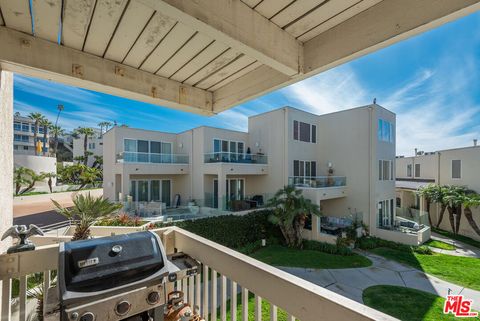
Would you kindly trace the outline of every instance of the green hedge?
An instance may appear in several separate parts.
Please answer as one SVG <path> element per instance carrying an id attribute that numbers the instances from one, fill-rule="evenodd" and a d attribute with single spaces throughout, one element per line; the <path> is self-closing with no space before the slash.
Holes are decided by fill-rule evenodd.
<path id="1" fill-rule="evenodd" d="M 262 210 L 243 215 L 227 215 L 187 221 L 176 222 L 168 224 L 164 223 L 160 223 L 155 226 L 162 227 L 174 225 L 228 247 L 235 249 L 241 249 L 248 246 L 255 249 L 255 245 L 250 245 L 264 238 L 270 240 L 279 240 L 283 239 L 279 228 L 271 223 L 268 219 L 270 211 L 266 210 Z"/>
<path id="2" fill-rule="evenodd" d="M 418 246 L 411 246 L 391 241 L 385 240 L 375 237 L 363 237 L 357 240 L 357 247 L 363 250 L 369 250 L 377 248 L 388 248 L 401 251 L 408 252 L 414 251 L 420 254 L 424 254 L 429 255 L 433 254 L 433 252 L 429 247 L 424 245 Z"/>
<path id="3" fill-rule="evenodd" d="M 341 245 L 335 244 L 330 244 L 325 242 L 321 242 L 310 240 L 305 240 L 303 244 L 303 248 L 306 250 L 311 250 L 318 251 L 330 254 L 346 256 L 353 255 L 352 251 L 349 247 Z"/>

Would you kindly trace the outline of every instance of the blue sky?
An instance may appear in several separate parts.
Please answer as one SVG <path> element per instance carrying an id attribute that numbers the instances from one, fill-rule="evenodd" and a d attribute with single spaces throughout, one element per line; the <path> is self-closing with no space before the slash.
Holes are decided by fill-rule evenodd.
<path id="1" fill-rule="evenodd" d="M 212 117 L 201 116 L 51 82 L 19 75 L 15 75 L 14 110 L 23 114 L 40 111 L 53 121 L 56 116 L 56 104 L 62 104 L 66 107 L 58 123 L 69 130 L 79 126 L 94 126 L 101 121 L 114 121 L 134 127 L 171 132 L 178 132 L 202 125 L 206 125 L 241 130 L 247 130 L 247 117 L 287 105 L 318 114 L 322 114 L 369 104 L 375 96 L 378 103 L 397 114 L 397 155 L 411 155 L 415 147 L 427 151 L 471 145 L 473 138 L 480 138 L 480 18 L 479 12 L 376 52 L 303 81 L 276 91 Z"/>

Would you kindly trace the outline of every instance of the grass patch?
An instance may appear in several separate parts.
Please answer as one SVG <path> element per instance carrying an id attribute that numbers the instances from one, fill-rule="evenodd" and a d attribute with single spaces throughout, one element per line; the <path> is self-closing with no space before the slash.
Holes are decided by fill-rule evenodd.
<path id="1" fill-rule="evenodd" d="M 268 264 L 276 266 L 308 268 L 325 269 L 354 268 L 370 266 L 372 263 L 369 259 L 363 256 L 356 254 L 345 256 L 330 254 L 313 250 L 301 250 L 289 248 L 278 245 L 272 245 L 260 249 L 250 256 L 254 258 Z"/>
<path id="2" fill-rule="evenodd" d="M 409 321 L 436 321 L 459 320 L 451 314 L 447 315 L 443 314 L 444 298 L 422 291 L 414 289 L 396 286 L 380 285 L 370 287 L 364 290 L 363 295 L 363 300 L 366 305 L 375 309 L 402 320 Z M 471 318 L 471 320 L 479 320 L 479 318 Z"/>
<path id="3" fill-rule="evenodd" d="M 461 235 L 456 235 L 450 232 L 443 230 L 435 228 L 432 228 L 432 231 L 442 235 L 449 238 L 474 246 L 480 249 L 480 241 L 475 240 L 471 238 Z"/>
<path id="4" fill-rule="evenodd" d="M 434 240 L 430 240 L 426 242 L 425 245 L 436 248 L 446 250 L 454 250 L 457 248 L 451 244 L 442 241 Z"/>
<path id="5" fill-rule="evenodd" d="M 476 290 L 480 290 L 480 260 L 476 258 L 454 256 L 436 253 L 429 255 L 420 254 L 410 251 L 410 252 L 383 247 L 370 250 L 373 253 L 398 262 L 403 263 L 450 282 L 469 288 Z"/>
<path id="6" fill-rule="evenodd" d="M 249 293 L 248 308 L 248 321 L 255 321 L 255 299 L 253 293 Z M 261 320 L 270 320 L 270 303 L 262 299 L 261 312 L 261 316 L 262 314 Z M 237 307 L 236 320 L 242 320 L 242 309 L 241 294 L 237 294 Z M 278 307 L 277 314 L 277 321 L 287 321 L 287 313 L 279 308 Z M 227 316 L 226 320 L 231 320 L 231 305 L 230 300 L 227 300 Z M 220 307 L 217 310 L 217 320 L 220 321 Z"/>

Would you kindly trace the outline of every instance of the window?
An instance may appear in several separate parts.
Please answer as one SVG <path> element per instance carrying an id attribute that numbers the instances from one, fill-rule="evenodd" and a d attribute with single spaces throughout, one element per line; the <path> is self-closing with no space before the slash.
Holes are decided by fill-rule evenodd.
<path id="1" fill-rule="evenodd" d="M 416 178 L 420 177 L 421 174 L 420 169 L 421 169 L 420 164 L 415 164 L 415 173 L 414 173 Z"/>
<path id="2" fill-rule="evenodd" d="M 293 164 L 294 168 L 293 167 L 294 176 L 297 177 L 316 177 L 316 161 L 312 161 L 294 160 Z"/>
<path id="3" fill-rule="evenodd" d="M 392 199 L 387 199 L 389 200 L 385 200 L 378 202 L 378 227 L 391 227 L 394 222 L 394 200 Z"/>
<path id="4" fill-rule="evenodd" d="M 226 140 L 214 139 L 213 142 L 213 148 L 214 153 L 231 153 L 236 154 L 232 157 L 237 157 L 238 154 L 243 155 L 245 151 L 244 145 L 245 146 L 244 142 L 232 141 Z"/>
<path id="5" fill-rule="evenodd" d="M 25 150 L 28 150 L 30 148 L 27 146 L 23 146 L 24 151 Z"/>
<path id="6" fill-rule="evenodd" d="M 127 152 L 135 152 L 137 151 L 137 147 L 136 140 L 126 139 L 124 141 L 124 151 Z"/>
<path id="7" fill-rule="evenodd" d="M 307 123 L 296 121 L 294 121 L 293 124 L 294 125 L 293 132 L 293 139 L 299 141 L 316 143 L 317 139 L 316 138 L 316 127 L 315 125 L 311 125 Z"/>
<path id="8" fill-rule="evenodd" d="M 21 123 L 19 122 L 14 122 L 14 126 L 13 127 L 15 131 L 20 131 L 21 129 Z"/>
<path id="9" fill-rule="evenodd" d="M 461 160 L 452 160 L 452 179 L 460 179 L 461 177 Z"/>
<path id="10" fill-rule="evenodd" d="M 89 149 L 95 149 L 95 143 L 89 143 L 88 146 Z"/>
<path id="11" fill-rule="evenodd" d="M 394 179 L 393 166 L 393 161 L 391 160 L 379 160 L 379 180 L 392 180 Z"/>
<path id="12" fill-rule="evenodd" d="M 22 131 L 27 132 L 29 132 L 29 124 L 27 123 L 23 123 L 21 124 L 22 128 Z"/>
<path id="13" fill-rule="evenodd" d="M 412 164 L 408 164 L 406 169 L 406 173 L 407 177 L 412 177 Z"/>
<path id="14" fill-rule="evenodd" d="M 137 152 L 142 153 L 148 153 L 149 151 L 149 141 L 142 140 L 138 140 L 137 143 Z"/>
<path id="15" fill-rule="evenodd" d="M 29 136 L 25 135 L 14 134 L 14 141 L 23 142 L 29 142 Z"/>
<path id="16" fill-rule="evenodd" d="M 378 121 L 378 128 L 377 132 L 378 140 L 386 142 L 394 142 L 394 125 L 386 120 L 380 119 Z"/>
<path id="17" fill-rule="evenodd" d="M 18 145 L 14 145 L 14 150 L 18 150 Z"/>

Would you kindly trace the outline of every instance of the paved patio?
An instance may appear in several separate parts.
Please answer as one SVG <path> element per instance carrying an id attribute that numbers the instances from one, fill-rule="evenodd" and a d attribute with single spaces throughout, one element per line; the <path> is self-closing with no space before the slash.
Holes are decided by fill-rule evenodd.
<path id="1" fill-rule="evenodd" d="M 480 310 L 480 291 L 472 290 L 440 279 L 415 269 L 370 253 L 369 253 L 365 255 L 373 262 L 372 266 L 364 268 L 334 269 L 321 269 L 323 270 L 301 268 L 283 267 L 279 268 L 294 275 L 326 288 L 363 304 L 362 293 L 367 288 L 376 285 L 391 285 L 408 287 L 420 290 L 444 297 L 448 294 L 450 288 L 454 294 L 462 294 L 469 298 L 474 300 L 473 309 Z"/>

